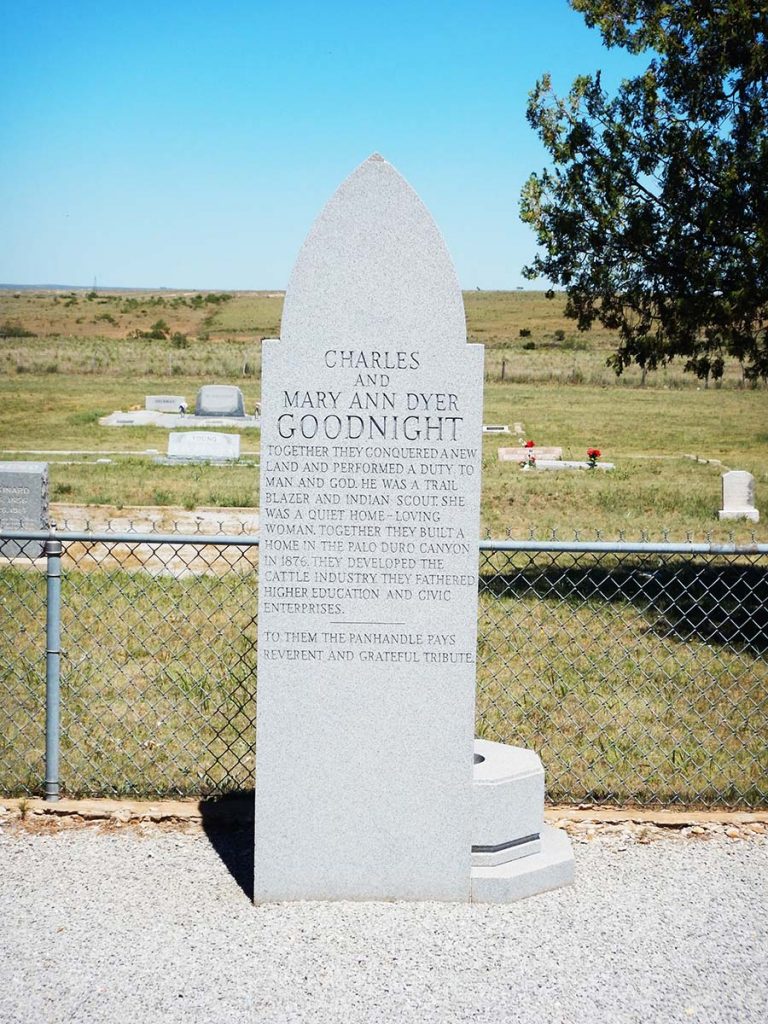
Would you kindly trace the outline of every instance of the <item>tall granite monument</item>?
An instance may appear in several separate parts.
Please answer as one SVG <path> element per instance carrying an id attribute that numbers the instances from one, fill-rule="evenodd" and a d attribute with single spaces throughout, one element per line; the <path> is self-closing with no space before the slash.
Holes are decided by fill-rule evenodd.
<path id="1" fill-rule="evenodd" d="M 315 899 L 470 900 L 473 857 L 491 876 L 499 859 L 497 835 L 490 846 L 476 843 L 477 820 L 493 820 L 494 752 L 490 743 L 474 758 L 485 765 L 486 799 L 480 814 L 473 764 L 483 349 L 467 343 L 461 290 L 443 240 L 423 203 L 393 167 L 375 154 L 346 180 L 325 207 L 300 252 L 286 295 L 280 338 L 263 344 L 258 684 L 254 895 L 256 901 Z M 541 847 L 526 820 L 520 840 L 531 854 Z M 493 878 L 485 880 L 480 898 L 494 898 Z M 530 757 L 521 774 L 531 779 Z"/>

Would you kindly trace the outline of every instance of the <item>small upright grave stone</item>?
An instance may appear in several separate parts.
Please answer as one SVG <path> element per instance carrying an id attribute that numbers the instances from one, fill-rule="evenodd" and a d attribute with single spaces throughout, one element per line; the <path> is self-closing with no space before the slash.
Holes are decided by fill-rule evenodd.
<path id="1" fill-rule="evenodd" d="M 0 462 L 0 530 L 40 530 L 49 528 L 48 487 L 48 464 L 40 462 L 11 462 Z M 22 556 L 32 558 L 41 557 L 44 549 L 44 541 L 19 542 L 14 540 L 0 541 L 0 555 L 7 558 Z"/>
<path id="2" fill-rule="evenodd" d="M 202 417 L 245 417 L 244 401 L 242 391 L 237 386 L 221 385 L 206 385 L 199 389 L 196 400 L 195 416 Z"/>
<path id="3" fill-rule="evenodd" d="M 757 523 L 759 519 L 759 512 L 755 505 L 755 483 L 753 475 L 745 471 L 730 471 L 722 474 L 722 508 L 719 512 L 719 520 L 733 520 L 744 519 Z"/>
<path id="4" fill-rule="evenodd" d="M 567 837 L 558 833 L 553 844 L 543 827 L 543 771 L 499 743 L 475 751 L 474 726 L 483 349 L 467 342 L 462 296 L 449 255 L 427 209 L 393 167 L 376 154 L 358 168 L 329 201 L 304 242 L 286 292 L 281 340 L 263 342 L 258 682 L 254 897 L 256 902 L 311 899 L 379 899 L 466 900 L 486 900 L 515 898 L 570 880 L 571 858 Z M 533 816 L 509 811 L 517 796 L 535 807 Z"/>

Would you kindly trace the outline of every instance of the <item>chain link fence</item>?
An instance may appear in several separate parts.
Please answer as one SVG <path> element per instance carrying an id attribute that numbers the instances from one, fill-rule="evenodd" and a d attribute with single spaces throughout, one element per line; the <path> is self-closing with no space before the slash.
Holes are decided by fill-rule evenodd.
<path id="1" fill-rule="evenodd" d="M 549 799 L 557 802 L 754 808 L 768 805 L 768 545 L 536 540 L 484 541 L 480 544 L 477 735 L 535 749 L 545 763 Z M 0 791 L 7 795 L 133 796 L 216 795 L 253 786 L 257 648 L 258 539 L 248 535 L 70 532 L 0 536 Z"/>

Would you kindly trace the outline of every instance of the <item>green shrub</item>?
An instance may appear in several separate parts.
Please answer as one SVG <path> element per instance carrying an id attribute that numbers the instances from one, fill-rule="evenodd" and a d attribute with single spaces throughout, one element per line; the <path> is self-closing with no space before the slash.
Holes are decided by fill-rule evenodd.
<path id="1" fill-rule="evenodd" d="M 137 328 L 127 334 L 127 338 L 131 338 L 149 340 L 165 340 L 170 333 L 170 328 L 166 321 L 159 319 L 147 331 L 143 331 Z"/>
<path id="2" fill-rule="evenodd" d="M 576 337 L 570 336 L 563 342 L 562 349 L 570 351 L 587 351 L 590 347 L 589 343 L 585 337 Z"/>
<path id="3" fill-rule="evenodd" d="M 531 334 L 530 329 L 524 328 L 520 328 L 519 331 L 519 338 L 529 338 Z"/>
<path id="4" fill-rule="evenodd" d="M 38 336 L 33 332 L 25 329 L 19 321 L 6 320 L 4 323 L 0 324 L 0 338 L 29 338 Z"/>
<path id="5" fill-rule="evenodd" d="M 162 319 L 158 319 L 155 323 L 151 325 L 149 332 L 145 332 L 145 336 L 151 338 L 160 340 L 168 336 L 170 332 L 170 328 L 166 321 Z"/>

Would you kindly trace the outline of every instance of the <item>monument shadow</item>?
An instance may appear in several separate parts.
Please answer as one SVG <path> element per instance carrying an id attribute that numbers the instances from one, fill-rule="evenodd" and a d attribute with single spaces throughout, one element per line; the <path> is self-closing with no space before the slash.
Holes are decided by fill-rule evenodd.
<path id="1" fill-rule="evenodd" d="M 254 890 L 254 791 L 235 791 L 217 798 L 201 800 L 202 827 L 209 842 L 249 901 L 253 902 Z"/>
<path id="2" fill-rule="evenodd" d="M 687 561 L 662 560 L 657 556 L 651 561 L 641 560 L 615 565 L 598 564 L 562 566 L 557 564 L 502 568 L 496 574 L 488 564 L 481 571 L 478 590 L 502 599 L 534 597 L 546 602 L 571 604 L 578 607 L 589 601 L 626 604 L 645 614 L 653 634 L 683 642 L 695 639 L 761 657 L 768 651 L 768 572 L 757 564 L 691 564 Z"/>

